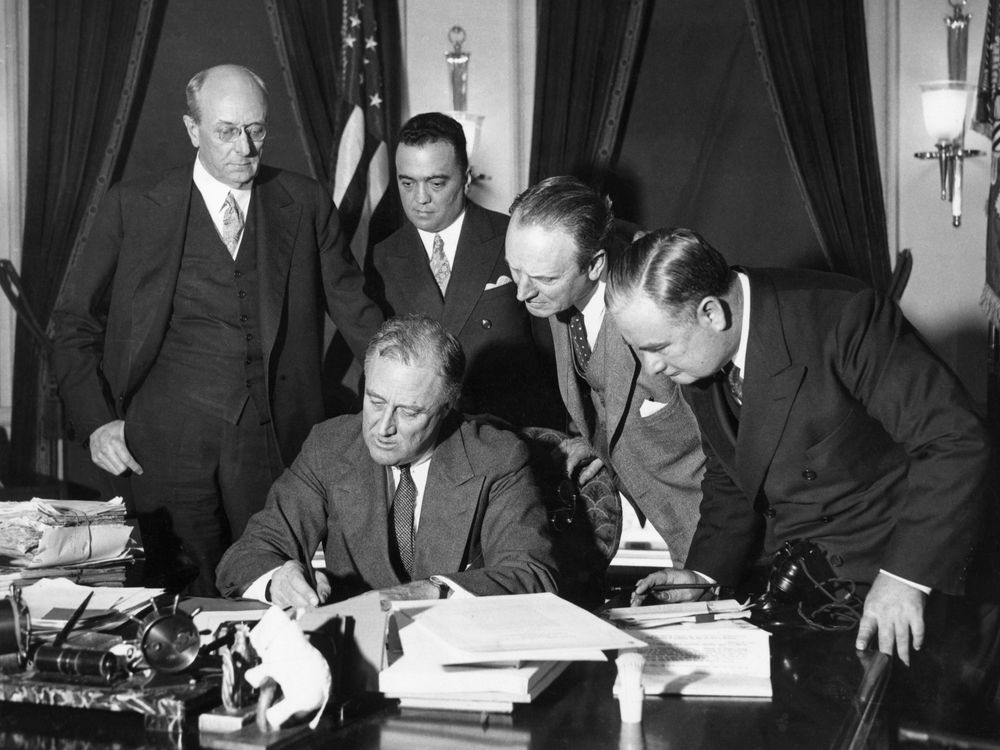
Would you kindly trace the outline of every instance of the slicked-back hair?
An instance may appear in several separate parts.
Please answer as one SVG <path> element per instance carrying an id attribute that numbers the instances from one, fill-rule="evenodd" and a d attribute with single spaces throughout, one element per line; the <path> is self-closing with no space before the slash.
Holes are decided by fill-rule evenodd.
<path id="1" fill-rule="evenodd" d="M 597 253 L 606 246 L 614 226 L 614 217 L 608 200 L 577 178 L 570 176 L 557 176 L 547 178 L 530 187 L 515 198 L 510 210 L 513 222 L 526 226 L 537 226 L 549 230 L 558 230 L 570 235 L 577 249 L 576 258 L 580 270 L 586 269 Z"/>
<path id="2" fill-rule="evenodd" d="M 683 228 L 665 228 L 649 233 L 634 242 L 627 252 L 615 254 L 609 258 L 606 297 L 609 308 L 614 308 L 623 304 L 640 292 L 672 315 L 695 315 L 699 304 L 707 296 L 724 296 L 730 287 L 732 272 L 723 256 L 696 232 Z"/>
<path id="3" fill-rule="evenodd" d="M 198 101 L 198 96 L 209 73 L 221 66 L 217 66 L 202 70 L 195 74 L 189 81 L 186 87 L 186 97 L 187 115 L 197 123 L 201 123 L 201 112 Z M 229 67 L 241 70 L 254 80 L 263 93 L 265 104 L 268 100 L 268 91 L 266 83 L 256 72 L 245 66 L 233 65 Z"/>
<path id="4" fill-rule="evenodd" d="M 456 120 L 442 113 L 436 112 L 429 112 L 416 115 L 406 122 L 400 131 L 398 138 L 398 144 L 416 147 L 421 147 L 431 143 L 446 142 L 452 145 L 460 169 L 463 174 L 467 171 L 469 166 L 466 140 L 463 128 Z"/>
<path id="5" fill-rule="evenodd" d="M 465 356 L 460 342 L 436 321 L 424 315 L 409 314 L 388 319 L 371 339 L 366 350 L 364 366 L 366 374 L 376 358 L 385 357 L 412 366 L 421 366 L 436 369 L 443 379 L 441 402 L 454 405 L 460 394 L 465 371 Z"/>

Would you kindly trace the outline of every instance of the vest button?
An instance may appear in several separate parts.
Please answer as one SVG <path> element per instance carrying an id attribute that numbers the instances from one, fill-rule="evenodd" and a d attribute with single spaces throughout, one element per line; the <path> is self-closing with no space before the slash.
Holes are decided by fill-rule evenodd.
<path id="1" fill-rule="evenodd" d="M 817 474 L 814 470 L 810 469 L 804 469 L 801 475 L 804 479 L 808 481 L 813 481 L 817 478 Z"/>
<path id="2" fill-rule="evenodd" d="M 492 321 L 489 319 L 482 319 L 481 322 L 481 327 L 485 329 L 490 329 L 492 326 Z"/>
<path id="3" fill-rule="evenodd" d="M 241 314 L 240 317 L 240 321 L 243 322 L 247 322 L 248 318 L 249 317 L 245 314 Z"/>
<path id="4" fill-rule="evenodd" d="M 238 295 L 241 298 L 245 298 L 246 296 L 246 291 L 244 290 L 239 290 Z"/>
<path id="5" fill-rule="evenodd" d="M 832 516 L 828 515 L 823 515 L 820 519 L 822 523 L 826 524 L 831 523 L 833 519 Z"/>
<path id="6" fill-rule="evenodd" d="M 247 341 L 251 341 L 253 339 L 253 335 L 248 333 L 247 335 L 246 333 L 246 339 Z"/>
<path id="7" fill-rule="evenodd" d="M 765 516 L 773 519 L 777 514 L 776 510 L 772 507 L 768 507 L 764 512 Z"/>
<path id="8" fill-rule="evenodd" d="M 242 275 L 242 271 L 238 270 L 235 270 L 234 273 L 234 278 L 240 278 Z"/>

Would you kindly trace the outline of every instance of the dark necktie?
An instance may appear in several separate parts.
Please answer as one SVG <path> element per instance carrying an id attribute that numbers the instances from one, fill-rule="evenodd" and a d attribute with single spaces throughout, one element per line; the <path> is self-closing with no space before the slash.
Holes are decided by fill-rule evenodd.
<path id="1" fill-rule="evenodd" d="M 731 362 L 727 374 L 727 380 L 733 397 L 738 405 L 742 406 L 743 396 L 743 379 L 741 369 Z"/>
<path id="2" fill-rule="evenodd" d="M 414 516 L 417 495 L 415 485 L 410 472 L 409 466 L 401 466 L 399 479 L 394 495 L 392 508 L 395 533 L 400 559 L 407 573 L 412 578 L 414 555 L 414 544 L 415 540 L 414 525 Z"/>
<path id="3" fill-rule="evenodd" d="M 587 336 L 583 315 L 582 313 L 574 308 L 569 320 L 569 329 L 576 362 L 578 369 L 581 374 L 585 373 L 592 353 Z"/>

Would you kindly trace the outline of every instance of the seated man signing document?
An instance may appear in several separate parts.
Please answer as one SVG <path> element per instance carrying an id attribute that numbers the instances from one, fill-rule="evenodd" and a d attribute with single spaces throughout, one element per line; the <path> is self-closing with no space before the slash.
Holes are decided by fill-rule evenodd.
<path id="1" fill-rule="evenodd" d="M 365 356 L 365 389 L 362 414 L 334 418 L 315 426 L 292 466 L 272 486 L 264 509 L 252 517 L 243 536 L 226 553 L 217 570 L 217 586 L 224 595 L 263 599 L 281 606 L 313 606 L 378 588 L 388 598 L 437 598 L 451 587 L 482 595 L 556 591 L 555 573 L 545 511 L 528 465 L 528 451 L 513 434 L 464 420 L 453 408 L 461 389 L 465 358 L 459 343 L 436 322 L 419 315 L 390 319 L 371 340 Z M 326 569 L 313 571 L 309 561 L 322 544 Z"/>

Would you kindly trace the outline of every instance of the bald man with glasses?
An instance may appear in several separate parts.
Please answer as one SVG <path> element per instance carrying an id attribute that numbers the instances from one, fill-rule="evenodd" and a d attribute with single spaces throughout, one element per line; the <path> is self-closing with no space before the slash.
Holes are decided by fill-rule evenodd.
<path id="1" fill-rule="evenodd" d="M 268 89 L 256 73 L 239 65 L 220 65 L 198 73 L 189 81 L 184 126 L 197 154 L 193 164 L 158 176 L 112 187 L 99 208 L 83 252 L 71 269 L 54 313 L 57 375 L 71 425 L 88 446 L 94 463 L 110 475 L 128 475 L 147 558 L 147 579 L 190 594 L 215 595 L 214 570 L 226 547 L 241 534 L 249 517 L 263 506 L 269 486 L 297 454 L 311 427 L 325 417 L 320 384 L 325 309 L 359 358 L 383 317 L 363 292 L 363 278 L 344 243 L 330 193 L 308 177 L 261 165 L 261 153 L 267 137 Z"/>

